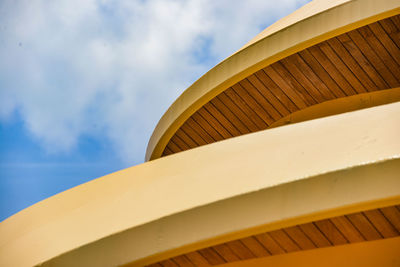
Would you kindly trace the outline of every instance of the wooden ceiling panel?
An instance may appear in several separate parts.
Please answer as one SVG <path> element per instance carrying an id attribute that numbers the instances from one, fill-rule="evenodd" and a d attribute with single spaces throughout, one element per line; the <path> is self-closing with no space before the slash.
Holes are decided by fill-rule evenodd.
<path id="1" fill-rule="evenodd" d="M 325 247 L 396 237 L 400 236 L 400 210 L 398 206 L 391 206 L 382 208 L 349 214 L 293 226 L 235 240 L 194 251 L 165 260 L 159 262 L 148 266 L 211 266 L 254 258 L 267 257 L 282 254 Z"/>
<path id="2" fill-rule="evenodd" d="M 337 36 L 282 59 L 252 74 L 224 91 L 195 112 L 178 130 L 170 140 L 164 151 L 164 156 L 233 137 L 266 129 L 276 122 L 292 113 L 323 102 L 348 96 L 399 87 L 400 83 L 400 15 L 396 15 Z"/>
<path id="3" fill-rule="evenodd" d="M 195 252 L 192 252 L 185 254 L 186 257 L 194 266 L 203 267 L 207 266 L 211 266 L 207 259 L 201 255 L 198 251 L 193 251 Z"/>
<path id="4" fill-rule="evenodd" d="M 230 104 L 223 101 L 219 99 L 221 98 L 217 97 L 215 98 L 209 103 L 213 104 L 217 111 L 218 109 L 220 113 L 221 113 L 225 120 L 228 120 L 234 128 L 238 131 L 239 135 L 245 134 L 250 132 L 250 130 L 246 126 L 240 119 L 237 114 L 233 113 L 236 111 L 232 111 L 228 106 L 226 106 Z M 234 103 L 230 103 L 231 105 Z"/>
<path id="5" fill-rule="evenodd" d="M 343 235 L 350 243 L 359 242 L 365 241 L 366 240 L 361 234 L 358 230 L 349 220 L 346 216 L 341 216 L 330 219 L 335 226 Z"/>
<path id="6" fill-rule="evenodd" d="M 271 255 L 277 255 L 286 253 L 284 249 L 271 237 L 269 233 L 262 233 L 264 234 L 259 234 L 255 236 L 256 240 L 263 246 L 268 250 Z"/>
<path id="7" fill-rule="evenodd" d="M 312 249 L 317 248 L 317 247 L 309 237 L 303 232 L 299 226 L 295 226 L 293 227 L 289 227 L 284 230 L 287 234 L 287 235 L 291 237 L 296 244 L 303 250 L 308 249 Z"/>
<path id="8" fill-rule="evenodd" d="M 322 232 L 318 229 L 314 223 L 307 223 L 299 226 L 300 228 L 303 232 L 318 248 L 330 246 L 332 245 L 331 243 Z"/>
<path id="9" fill-rule="evenodd" d="M 330 89 L 327 89 L 331 91 L 338 97 L 343 97 L 352 95 L 356 94 L 356 92 L 338 70 L 332 62 L 322 53 L 318 47 L 312 47 L 298 53 L 299 56 L 312 68 L 314 72 L 326 85 Z"/>
<path id="10" fill-rule="evenodd" d="M 263 257 L 270 256 L 271 254 L 254 236 L 250 236 L 242 239 L 241 240 L 244 245 L 245 246 L 253 253 L 255 257 Z"/>
<path id="11" fill-rule="evenodd" d="M 361 213 L 356 213 L 358 214 L 352 214 L 347 216 L 351 222 L 359 231 L 364 237 L 367 240 L 376 240 L 382 238 L 382 236 L 371 223 L 365 216 L 365 215 Z"/>

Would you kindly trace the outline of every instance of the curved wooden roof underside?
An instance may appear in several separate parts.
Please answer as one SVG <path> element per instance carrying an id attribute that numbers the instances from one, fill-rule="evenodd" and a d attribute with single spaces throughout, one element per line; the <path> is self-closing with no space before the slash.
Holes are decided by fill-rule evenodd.
<path id="1" fill-rule="evenodd" d="M 147 266 L 150 267 L 165 267 L 169 266 L 178 267 L 212 266 L 237 263 L 243 261 L 243 266 L 246 266 L 246 261 L 253 259 L 267 259 L 279 255 L 316 249 L 320 248 L 335 247 L 341 245 L 349 245 L 362 242 L 400 237 L 400 206 L 389 206 L 376 209 L 344 215 L 297 225 L 234 240 L 176 256 Z M 388 258 L 391 252 L 386 251 L 386 255 Z M 260 264 L 256 266 L 264 266 L 264 264 Z"/>
<path id="2" fill-rule="evenodd" d="M 332 100 L 394 88 L 400 87 L 400 15 L 396 15 L 350 31 L 317 44 L 282 59 L 264 68 L 259 70 L 225 90 L 205 104 L 187 119 L 169 140 L 161 155 L 163 156 L 172 154 L 237 136 L 266 129 L 293 113 Z"/>

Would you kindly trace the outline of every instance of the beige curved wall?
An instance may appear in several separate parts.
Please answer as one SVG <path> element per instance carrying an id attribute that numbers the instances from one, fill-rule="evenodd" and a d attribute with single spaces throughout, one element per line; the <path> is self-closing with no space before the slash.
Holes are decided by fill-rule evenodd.
<path id="1" fill-rule="evenodd" d="M 342 213 L 400 203 L 400 182 L 398 178 L 400 151 L 400 102 L 373 108 L 286 126 L 247 135 L 153 161 L 108 175 L 49 198 L 11 217 L 0 224 L 0 266 L 32 266 L 40 264 L 44 266 L 112 266 L 126 264 L 130 262 L 137 266 L 190 249 L 242 236 L 251 233 Z"/>
<path id="2" fill-rule="evenodd" d="M 400 2 L 395 0 L 387 0 L 377 1 L 373 0 L 329 1 L 317 0 L 301 9 L 296 13 L 283 20 L 278 22 L 257 37 L 255 41 L 219 64 L 194 83 L 179 97 L 163 116 L 155 129 L 149 142 L 146 154 L 146 160 L 155 159 L 160 157 L 169 140 L 180 126 L 197 110 L 211 99 L 229 87 L 258 70 L 292 54 L 337 35 L 393 15 L 400 13 Z"/>

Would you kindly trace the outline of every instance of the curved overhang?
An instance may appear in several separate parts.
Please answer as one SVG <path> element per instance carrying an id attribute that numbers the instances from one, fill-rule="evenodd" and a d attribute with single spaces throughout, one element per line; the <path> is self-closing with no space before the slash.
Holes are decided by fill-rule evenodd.
<path id="1" fill-rule="evenodd" d="M 400 101 L 400 87 L 390 89 L 355 95 L 331 100 L 302 109 L 294 112 L 276 121 L 268 127 L 272 128 L 290 124 L 334 115 L 358 110 Z"/>
<path id="2" fill-rule="evenodd" d="M 298 224 L 344 214 L 400 204 L 400 181 L 397 176 L 400 171 L 400 102 L 267 130 L 227 140 L 132 167 L 89 182 L 45 200 L 9 218 L 0 224 L 0 266 L 114 266 L 128 264 L 132 266 L 141 266 L 194 250 L 250 235 Z M 374 247 L 378 250 L 397 243 L 388 239 L 382 248 L 379 242 L 361 246 Z"/>
<path id="3" fill-rule="evenodd" d="M 155 159 L 161 157 L 168 143 L 181 126 L 196 112 L 219 94 L 257 71 L 291 55 L 339 35 L 400 13 L 400 3 L 395 0 L 376 1 L 372 0 L 334 1 L 322 1 L 318 0 L 312 2 L 268 28 L 236 53 L 219 64 L 208 72 L 185 91 L 166 112 L 157 125 L 150 139 L 146 153 L 146 160 Z"/>
<path id="4" fill-rule="evenodd" d="M 156 159 L 97 179 L 35 204 L 0 223 L 0 266 L 144 266 L 204 266 L 190 256 L 200 255 L 206 266 L 213 265 L 212 254 L 199 254 L 219 251 L 223 266 L 262 266 L 279 264 L 283 266 L 319 266 L 322 260 L 329 266 L 350 264 L 368 266 L 380 265 L 397 266 L 400 262 L 396 248 L 400 245 L 400 144 L 400 40 L 400 5 L 398 0 L 348 0 L 326 1 L 316 0 L 266 29 L 233 55 L 208 72 L 184 92 L 163 116 L 151 137 L 145 160 Z M 216 122 L 203 132 L 210 135 L 210 141 L 195 145 L 200 147 L 191 151 L 189 146 L 165 153 L 170 143 L 182 137 L 182 130 L 190 119 L 202 118 L 205 111 Z M 270 244 L 254 238 L 261 235 L 280 238 L 278 232 L 294 240 L 305 225 L 311 225 L 318 230 L 300 234 L 304 241 L 313 242 L 313 235 L 324 235 L 328 245 L 321 246 L 297 243 L 299 251 L 286 250 L 280 255 L 265 251 Z M 288 106 L 281 105 L 283 111 L 266 125 L 245 132 L 213 138 L 210 133 L 230 125 L 221 107 L 241 124 L 262 122 L 262 112 L 266 112 L 271 99 L 280 105 L 287 100 Z M 275 74 L 287 74 L 288 81 L 282 81 L 282 86 L 268 87 L 260 80 L 267 79 L 270 66 Z M 235 254 L 233 244 L 264 250 L 257 257 L 249 258 Z M 322 84 L 329 79 L 338 89 L 336 97 Z M 313 68 L 301 53 L 305 50 L 321 69 Z M 185 137 L 190 141 L 201 134 L 193 128 Z M 247 108 L 248 114 L 239 108 L 236 115 L 227 103 Z M 341 234 L 342 241 L 329 236 L 334 228 Z M 237 103 L 230 98 L 229 90 L 238 95 Z M 349 94 L 340 86 L 340 82 L 348 86 Z M 280 95 L 264 95 L 281 90 Z M 327 75 L 324 81 L 318 74 Z M 237 119 L 242 111 L 243 120 Z M 334 74 L 342 80 L 334 80 Z M 222 93 L 227 101 L 219 97 Z"/>

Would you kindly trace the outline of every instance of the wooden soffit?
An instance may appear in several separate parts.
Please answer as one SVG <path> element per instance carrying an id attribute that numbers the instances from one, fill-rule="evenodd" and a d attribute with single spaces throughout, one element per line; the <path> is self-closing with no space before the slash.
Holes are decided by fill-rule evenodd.
<path id="1" fill-rule="evenodd" d="M 235 54 L 228 58 L 212 69 L 197 81 L 182 94 L 162 117 L 151 137 L 146 154 L 146 160 L 153 159 L 241 135 L 293 122 L 330 115 L 400 100 L 399 92 L 392 89 L 400 86 L 400 5 L 398 1 L 386 0 L 321 1 L 316 0 L 268 28 Z M 306 115 L 294 114 L 319 105 Z M 352 104 L 342 104 L 345 98 L 352 98 Z M 380 94 L 383 90 L 393 91 Z M 341 108 L 330 108 L 336 106 Z"/>
<path id="2" fill-rule="evenodd" d="M 367 242 L 378 240 L 396 238 L 397 242 L 391 243 L 385 250 L 373 249 L 370 254 L 359 255 L 352 260 L 351 266 L 375 266 L 379 265 L 396 266 L 400 263 L 399 249 L 400 245 L 400 206 L 388 206 L 375 209 L 343 215 L 305 223 L 248 236 L 192 251 L 148 265 L 148 267 L 194 267 L 217 266 L 267 266 L 271 265 L 288 266 L 298 266 L 298 260 L 302 258 L 305 251 L 316 250 L 311 257 L 304 260 L 303 264 L 307 263 L 312 266 L 320 266 L 321 262 L 327 265 L 326 261 L 330 258 L 322 248 L 341 246 L 345 251 L 349 250 L 350 254 L 354 253 L 351 244 Z M 292 254 L 291 261 L 285 261 L 278 255 Z M 344 265 L 350 265 L 347 258 L 339 257 Z M 336 263 L 328 266 L 339 266 L 338 262 L 334 261 Z M 368 265 L 368 261 L 372 261 L 374 265 Z M 398 248 L 387 249 L 394 245 Z"/>

